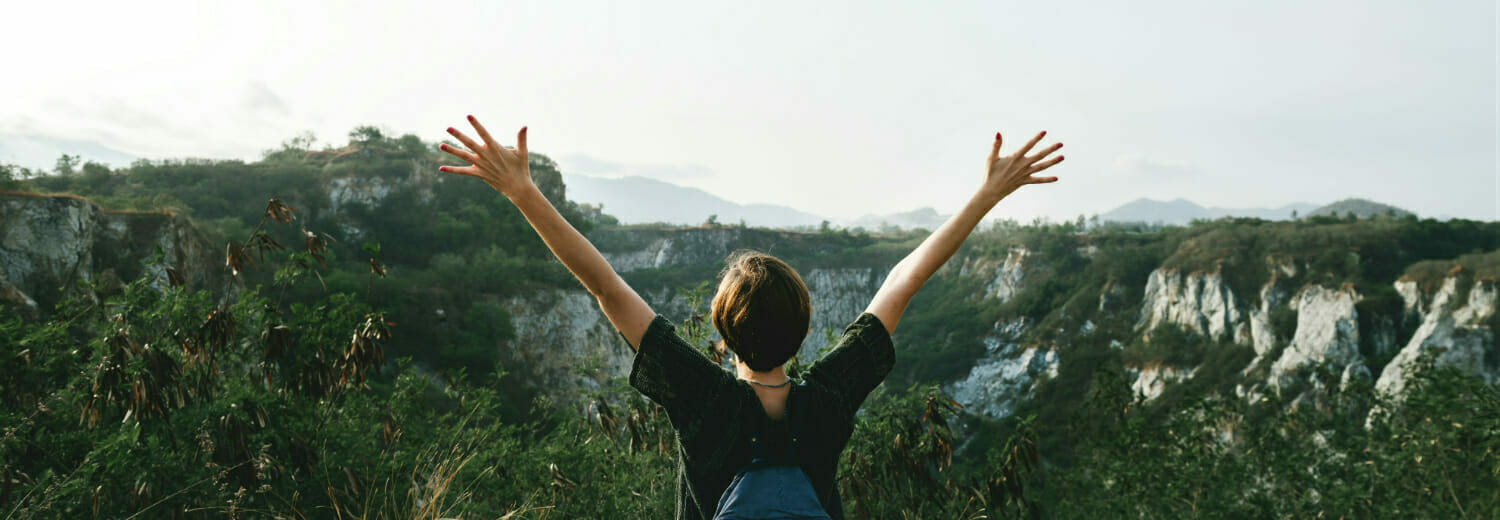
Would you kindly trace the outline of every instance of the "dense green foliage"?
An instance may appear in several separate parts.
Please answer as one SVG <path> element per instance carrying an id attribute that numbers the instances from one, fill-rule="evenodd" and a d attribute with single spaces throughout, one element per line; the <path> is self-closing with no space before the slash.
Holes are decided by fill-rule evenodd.
<path id="1" fill-rule="evenodd" d="M 521 518 L 659 518 L 670 514 L 674 486 L 672 432 L 663 412 L 620 384 L 594 397 L 585 416 L 539 399 L 526 419 L 517 419 L 496 381 L 503 373 L 472 380 L 461 368 L 435 377 L 404 359 L 384 364 L 381 350 L 391 333 L 383 317 L 350 293 L 334 293 L 310 305 L 246 291 L 230 303 L 216 303 L 213 295 L 172 286 L 158 268 L 112 295 L 87 287 L 43 322 L 26 323 L 14 318 L 0 322 L 0 343 L 17 347 L 0 370 L 0 420 L 6 425 L 0 443 L 0 508 L 18 517 L 273 517 L 442 518 L 463 516 Z M 955 439 L 949 424 L 957 410 L 933 393 L 913 390 L 870 407 L 841 481 L 858 511 L 912 511 L 922 516 L 984 511 L 982 503 L 962 499 L 978 493 L 1002 507 L 1021 497 L 1002 488 L 968 488 L 946 473 Z M 280 265 L 275 294 L 288 285 L 316 283 L 300 272 L 299 250 Z M 1025 474 L 1020 461 L 1000 466 L 993 480 Z M 872 500 L 899 490 L 902 502 Z M 706 328 L 684 325 L 702 343 Z"/>
<path id="2" fill-rule="evenodd" d="M 114 173 L 94 163 L 84 163 L 81 171 L 34 177 L 13 183 L 17 189 L 80 194 L 115 210 L 169 209 L 191 217 L 217 246 L 261 230 L 278 244 L 301 244 L 308 229 L 320 234 L 327 244 L 320 284 L 289 286 L 286 299 L 311 304 L 327 292 L 358 292 L 369 304 L 385 309 L 402 330 L 388 345 L 394 356 L 409 356 L 421 364 L 441 370 L 468 367 L 470 371 L 488 372 L 496 361 L 494 343 L 507 338 L 507 329 L 493 323 L 505 312 L 494 305 L 497 300 L 540 287 L 577 287 L 516 210 L 498 194 L 467 178 L 439 174 L 435 169 L 446 156 L 414 136 L 388 137 L 372 126 L 352 130 L 347 146 L 314 150 L 312 137 L 293 138 L 255 162 L 192 159 L 142 160 Z M 592 227 L 579 206 L 568 201 L 556 164 L 541 154 L 533 154 L 532 175 L 547 197 L 576 226 L 586 231 Z M 256 229 L 267 198 L 275 198 L 295 210 L 296 226 Z M 370 280 L 367 249 L 382 252 L 374 256 L 399 276 Z M 247 285 L 272 283 L 272 272 L 251 272 Z M 359 190 L 388 191 L 383 198 L 360 197 Z M 335 198 L 335 185 L 348 188 Z"/>
<path id="3" fill-rule="evenodd" d="M 1236 518 L 1369 518 L 1373 517 L 1434 518 L 1491 518 L 1500 513 L 1500 396 L 1495 387 L 1456 373 L 1430 369 L 1418 373 L 1420 382 L 1400 411 L 1366 428 L 1360 420 L 1372 398 L 1368 386 L 1311 406 L 1293 406 L 1288 413 L 1274 397 L 1252 405 L 1236 400 L 1200 396 L 1182 401 L 1164 418 L 1141 412 L 1119 375 L 1104 371 L 1094 380 L 1087 405 L 1070 428 L 1082 441 L 1071 471 L 1053 472 L 1037 499 L 1054 505 L 1053 516 L 1061 518 L 1175 517 Z"/>
<path id="4" fill-rule="evenodd" d="M 587 416 L 539 400 L 530 419 L 513 420 L 493 380 L 473 379 L 456 370 L 439 379 L 401 360 L 359 382 L 359 375 L 382 364 L 343 362 L 365 336 L 378 349 L 380 317 L 351 295 L 333 295 L 315 306 L 287 305 L 252 290 L 228 305 L 148 276 L 99 302 L 71 301 L 44 323 L 0 322 L 0 341 L 19 347 L 0 369 L 3 475 L 0 507 L 19 517 L 359 517 L 655 518 L 670 514 L 673 481 L 670 426 L 662 412 L 620 385 L 596 397 Z M 1367 387 L 1282 413 L 1274 400 L 1251 404 L 1195 391 L 1166 411 L 1136 402 L 1118 371 L 1102 370 L 1093 376 L 1069 422 L 1052 435 L 1066 435 L 1078 445 L 1071 456 L 1047 449 L 1032 421 L 1010 422 L 1015 432 L 968 469 L 952 466 L 953 453 L 972 438 L 953 425 L 973 420 L 933 390 L 878 391 L 864 411 L 844 459 L 839 483 L 855 518 L 897 518 L 1193 516 L 1387 516 L 1488 517 L 1500 512 L 1500 395 L 1494 387 L 1460 374 L 1438 370 L 1420 371 L 1411 394 L 1367 429 L 1358 420 L 1374 401 Z M 299 361 L 277 356 L 278 347 L 308 354 Z"/>

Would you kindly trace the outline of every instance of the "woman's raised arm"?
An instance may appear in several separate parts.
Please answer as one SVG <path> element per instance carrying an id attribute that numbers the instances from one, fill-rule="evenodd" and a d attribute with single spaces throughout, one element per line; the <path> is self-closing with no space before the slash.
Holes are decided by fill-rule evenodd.
<path id="1" fill-rule="evenodd" d="M 1002 136 L 997 133 L 986 162 L 986 175 L 984 183 L 959 212 L 950 218 L 893 268 L 865 311 L 877 317 L 892 334 L 895 330 L 898 322 L 911 298 L 922 286 L 955 252 L 984 216 L 1002 199 L 1023 185 L 1056 182 L 1057 177 L 1033 177 L 1038 173 L 1062 161 L 1064 157 L 1060 155 L 1051 159 L 1045 158 L 1062 147 L 1061 142 L 1045 148 L 1033 155 L 1026 155 L 1046 135 L 1045 131 L 1040 133 L 1013 154 L 1001 157 Z"/>
<path id="2" fill-rule="evenodd" d="M 648 304 L 618 275 L 593 245 L 564 219 L 534 184 L 530 175 L 526 126 L 518 131 L 516 148 L 507 148 L 499 145 L 472 115 L 469 120 L 483 143 L 477 142 L 451 126 L 447 130 L 469 150 L 440 145 L 442 150 L 471 164 L 464 167 L 442 166 L 440 171 L 479 178 L 507 197 L 516 206 L 554 254 L 598 301 L 606 316 L 633 348 L 637 348 L 655 314 Z"/>

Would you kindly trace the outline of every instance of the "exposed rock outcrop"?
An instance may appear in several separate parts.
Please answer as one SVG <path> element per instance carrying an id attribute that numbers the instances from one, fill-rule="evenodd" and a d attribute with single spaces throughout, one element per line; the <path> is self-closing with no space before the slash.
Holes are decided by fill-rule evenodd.
<path id="1" fill-rule="evenodd" d="M 1026 248 L 1016 247 L 1009 250 L 1002 264 L 995 268 L 992 277 L 986 286 L 985 293 L 986 297 L 998 299 L 1003 302 L 1008 301 L 1021 291 L 1025 277 L 1024 264 L 1030 253 Z"/>
<path id="2" fill-rule="evenodd" d="M 138 278 L 158 247 L 163 252 L 164 261 L 194 286 L 202 286 L 217 278 L 213 253 L 203 237 L 190 222 L 169 212 L 147 213 L 105 211 L 87 200 L 63 196 L 0 195 L 0 293 L 6 301 L 44 313 L 72 290 L 77 280 L 92 282 L 108 273 L 111 279 L 130 280 Z"/>
<path id="3" fill-rule="evenodd" d="M 818 352 L 828 345 L 829 334 L 841 334 L 843 329 L 866 309 L 888 273 L 888 269 L 868 269 L 850 268 L 846 269 L 814 269 L 805 273 L 804 280 L 808 287 L 813 310 L 810 323 L 811 331 L 803 344 L 800 357 L 805 360 L 815 359 Z"/>
<path id="4" fill-rule="evenodd" d="M 1131 386 L 1133 393 L 1148 401 L 1158 398 L 1165 390 L 1167 385 L 1183 381 L 1192 377 L 1196 372 L 1196 368 L 1184 368 L 1158 365 L 1139 368 L 1127 368 L 1128 372 L 1135 376 Z"/>
<path id="5" fill-rule="evenodd" d="M 634 352 L 601 312 L 593 297 L 584 291 L 554 289 L 506 299 L 502 304 L 512 316 L 516 337 L 502 347 L 502 358 L 517 368 L 541 390 L 560 402 L 574 402 L 588 392 L 606 387 L 610 379 L 627 375 Z"/>
<path id="6" fill-rule="evenodd" d="M 1327 363 L 1341 371 L 1349 365 L 1363 362 L 1359 349 L 1359 328 L 1355 304 L 1360 298 L 1351 286 L 1332 290 L 1315 284 L 1305 288 L 1296 296 L 1291 304 L 1297 309 L 1297 327 L 1291 342 L 1272 366 L 1268 383 L 1274 386 L 1283 386 L 1291 382 L 1290 374 L 1297 369 L 1310 364 Z"/>
<path id="7" fill-rule="evenodd" d="M 1217 271 L 1211 273 L 1197 272 L 1184 275 L 1178 270 L 1159 269 L 1150 273 L 1145 290 L 1138 327 L 1148 332 L 1163 323 L 1177 324 L 1187 330 L 1214 338 L 1220 338 L 1229 333 L 1237 340 L 1248 340 L 1249 327 L 1240 327 L 1243 313 L 1232 291 Z M 1238 328 L 1243 331 L 1236 334 Z"/>
<path id="8" fill-rule="evenodd" d="M 1056 349 L 1022 348 L 1017 340 L 1027 329 L 1028 321 L 1023 318 L 995 324 L 994 332 L 983 339 L 988 353 L 973 366 L 965 379 L 944 385 L 944 391 L 969 410 L 990 418 L 1002 418 L 1011 414 L 1017 405 L 1030 396 L 1039 382 L 1056 377 L 1060 360 Z"/>
<path id="9" fill-rule="evenodd" d="M 1402 281 L 1396 283 L 1397 290 L 1405 299 L 1405 309 L 1421 317 L 1421 324 L 1401 351 L 1385 366 L 1376 382 L 1376 390 L 1397 397 L 1404 391 L 1420 357 L 1431 354 L 1434 366 L 1451 367 L 1481 377 L 1492 384 L 1500 378 L 1500 369 L 1496 368 L 1498 356 L 1493 319 L 1496 311 L 1497 299 L 1496 281 L 1488 279 L 1475 281 L 1462 273 L 1446 279 L 1440 289 L 1428 300 L 1418 291 L 1414 282 Z M 1469 287 L 1465 298 L 1464 286 Z"/>
<path id="10" fill-rule="evenodd" d="M 333 179 L 327 183 L 328 199 L 328 210 L 334 214 L 341 214 L 348 205 L 355 203 L 375 207 L 397 188 L 397 182 L 380 177 L 368 176 L 351 176 Z"/>
<path id="11" fill-rule="evenodd" d="M 618 231 L 621 240 L 643 242 L 643 246 L 623 251 L 605 251 L 604 256 L 616 270 L 623 273 L 635 270 L 699 264 L 722 264 L 729 254 L 741 247 L 743 232 L 740 228 L 726 227 L 722 228 L 685 228 L 666 235 L 643 231 Z"/>

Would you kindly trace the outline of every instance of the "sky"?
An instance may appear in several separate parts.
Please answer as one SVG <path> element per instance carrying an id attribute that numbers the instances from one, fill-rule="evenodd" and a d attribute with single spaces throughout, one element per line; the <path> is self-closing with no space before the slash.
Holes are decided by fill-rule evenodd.
<path id="1" fill-rule="evenodd" d="M 1500 220 L 1500 184 L 1497 180 L 1497 15 L 1494 1 L 863 2 L 386 2 L 7 2 L 0 30 L 7 79 L 0 81 L 0 161 L 15 162 L 38 143 L 71 143 L 90 156 L 256 158 L 288 139 L 309 131 L 325 144 L 343 145 L 354 126 L 369 125 L 435 142 L 473 113 L 499 137 L 529 125 L 529 147 L 554 158 L 567 173 L 603 176 L 641 175 L 701 189 L 735 202 L 780 204 L 840 219 L 930 206 L 951 213 L 978 187 L 994 132 L 1004 133 L 1007 151 L 1041 129 L 1065 146 L 1056 184 L 1023 188 L 999 205 L 992 215 L 1023 220 L 1101 213 L 1137 198 L 1185 198 L 1210 207 L 1269 207 L 1363 196 L 1428 215 Z"/>

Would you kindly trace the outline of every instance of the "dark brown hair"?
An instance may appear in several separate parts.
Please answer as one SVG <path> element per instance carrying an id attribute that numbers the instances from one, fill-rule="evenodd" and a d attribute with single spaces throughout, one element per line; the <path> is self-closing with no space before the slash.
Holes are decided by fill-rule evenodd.
<path id="1" fill-rule="evenodd" d="M 742 251 L 731 255 L 721 277 L 721 283 L 711 305 L 711 313 L 714 324 L 727 347 L 731 350 L 754 371 L 765 372 L 783 364 L 797 353 L 809 329 L 811 307 L 808 290 L 798 273 L 783 261 L 772 256 L 752 251 Z"/>

